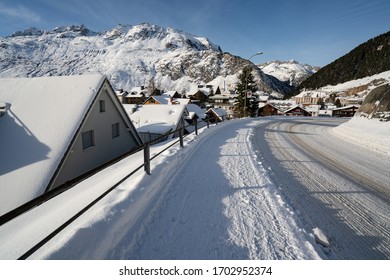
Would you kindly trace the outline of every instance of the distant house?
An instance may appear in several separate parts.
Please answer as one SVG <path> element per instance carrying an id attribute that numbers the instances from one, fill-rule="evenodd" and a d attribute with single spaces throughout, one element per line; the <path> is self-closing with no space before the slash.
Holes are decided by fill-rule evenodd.
<path id="1" fill-rule="evenodd" d="M 101 75 L 87 75 L 83 76 L 74 76 L 0 79 L 0 100 L 7 105 L 7 111 L 0 119 L 1 140 L 0 145 L 0 215 L 5 213 L 31 200 L 40 195 L 80 176 L 120 156 L 134 148 L 140 146 L 142 142 L 106 77 Z"/>
<path id="2" fill-rule="evenodd" d="M 331 114 L 335 117 L 353 117 L 357 111 L 359 109 L 360 105 L 350 105 L 348 106 L 347 106 L 336 108 L 332 110 L 333 114 Z"/>
<path id="3" fill-rule="evenodd" d="M 277 115 L 279 114 L 279 112 L 278 108 L 277 108 L 270 103 L 259 103 L 259 108 L 257 114 L 257 116 L 263 116 L 261 117 Z"/>
<path id="4" fill-rule="evenodd" d="M 322 96 L 323 97 L 324 97 L 324 93 L 315 91 L 304 91 L 294 97 L 295 99 L 295 103 L 297 104 L 301 104 L 305 106 L 318 104 L 318 103 Z"/>
<path id="5" fill-rule="evenodd" d="M 186 98 L 176 98 L 172 97 L 167 94 L 165 94 L 161 95 L 151 96 L 145 100 L 144 105 L 185 105 L 191 103 L 191 100 Z"/>
<path id="6" fill-rule="evenodd" d="M 161 105 L 168 104 L 169 97 L 165 97 L 160 95 L 155 95 L 157 96 L 151 96 L 146 99 L 143 104 L 144 105 Z"/>
<path id="7" fill-rule="evenodd" d="M 196 104 L 203 108 L 206 104 L 208 101 L 209 96 L 211 95 L 211 91 L 210 87 L 202 88 L 204 87 L 199 87 L 199 88 L 195 90 L 191 90 L 187 95 L 187 99 L 188 97 L 191 101 L 191 102 Z"/>
<path id="8" fill-rule="evenodd" d="M 185 120 L 187 124 L 185 128 L 187 134 L 195 131 L 195 123 L 197 123 L 197 127 L 200 128 L 205 126 L 206 124 L 204 121 L 206 117 L 206 113 L 204 109 L 200 108 L 198 105 L 194 104 L 189 104 L 185 105 L 188 112 L 188 115 Z"/>
<path id="9" fill-rule="evenodd" d="M 152 141 L 161 138 L 156 143 L 164 141 L 171 138 L 179 137 L 179 131 L 169 135 L 167 134 L 180 128 L 185 126 L 185 119 L 188 115 L 188 111 L 184 105 L 147 105 L 139 106 L 135 112 L 133 112 L 133 107 L 131 106 L 124 105 L 125 110 L 127 111 L 133 123 L 144 143 Z M 166 134 L 166 137 L 160 137 Z"/>
<path id="10" fill-rule="evenodd" d="M 233 111 L 234 103 L 237 97 L 237 94 L 216 94 L 214 95 L 209 97 L 209 99 L 208 99 L 212 106 L 216 108 L 220 108 L 224 109 L 229 117 L 232 117 L 233 115 Z"/>
<path id="11" fill-rule="evenodd" d="M 224 109 L 218 108 L 211 108 L 206 111 L 206 115 L 207 115 L 210 122 L 213 123 L 223 122 L 227 117 L 227 113 Z"/>
<path id="12" fill-rule="evenodd" d="M 164 92 L 162 95 L 168 96 L 175 99 L 177 98 L 181 98 L 182 96 L 176 91 L 166 91 L 168 92 Z"/>
<path id="13" fill-rule="evenodd" d="M 308 111 L 299 105 L 296 105 L 289 109 L 285 111 L 284 110 L 284 115 L 289 116 L 311 116 L 312 114 Z"/>
<path id="14" fill-rule="evenodd" d="M 145 100 L 148 93 L 147 88 L 146 90 L 143 86 L 141 87 L 135 87 L 130 90 L 130 92 L 121 89 L 116 93 L 121 103 L 126 104 L 142 104 Z"/>

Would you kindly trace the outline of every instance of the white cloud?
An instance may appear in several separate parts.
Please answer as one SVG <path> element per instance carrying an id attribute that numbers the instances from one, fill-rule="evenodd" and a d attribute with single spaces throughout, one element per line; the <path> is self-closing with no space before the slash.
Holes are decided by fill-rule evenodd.
<path id="1" fill-rule="evenodd" d="M 31 10 L 22 5 L 20 5 L 13 7 L 7 6 L 1 3 L 0 4 L 0 14 L 1 16 L 9 21 L 19 20 L 23 20 L 25 22 L 38 23 L 41 21 L 41 17 L 37 14 Z"/>

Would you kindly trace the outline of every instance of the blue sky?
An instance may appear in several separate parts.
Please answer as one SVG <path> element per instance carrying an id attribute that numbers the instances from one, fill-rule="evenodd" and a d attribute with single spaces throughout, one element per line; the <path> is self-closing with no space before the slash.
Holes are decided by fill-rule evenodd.
<path id="1" fill-rule="evenodd" d="M 390 31 L 390 0 L 278 0 L 190 0 L 45 0 L 0 0 L 0 37 L 8 36 L 15 32 L 32 26 L 48 31 L 60 25 L 83 24 L 93 31 L 106 31 L 120 23 L 133 25 L 145 22 L 162 26 L 176 28 L 197 35 L 207 37 L 214 43 L 220 45 L 223 51 L 246 58 L 259 51 L 265 52 L 263 55 L 254 57 L 251 61 L 258 63 L 274 60 L 285 60 L 294 59 L 300 62 L 318 66 L 323 66 L 346 54 L 355 47 L 371 38 Z"/>

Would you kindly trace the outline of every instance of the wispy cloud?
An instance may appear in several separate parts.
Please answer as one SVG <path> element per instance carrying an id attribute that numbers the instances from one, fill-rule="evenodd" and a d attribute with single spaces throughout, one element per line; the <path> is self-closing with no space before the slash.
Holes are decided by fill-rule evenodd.
<path id="1" fill-rule="evenodd" d="M 0 14 L 2 18 L 7 20 L 8 21 L 21 20 L 25 22 L 36 23 L 42 22 L 41 21 L 41 17 L 37 14 L 23 5 L 11 6 L 7 6 L 1 3 L 0 4 Z"/>

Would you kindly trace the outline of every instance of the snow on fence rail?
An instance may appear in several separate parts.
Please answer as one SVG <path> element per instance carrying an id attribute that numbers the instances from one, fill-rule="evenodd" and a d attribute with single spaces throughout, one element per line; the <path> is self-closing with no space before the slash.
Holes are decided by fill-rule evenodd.
<path id="1" fill-rule="evenodd" d="M 99 196 L 92 201 L 55 229 L 48 234 L 41 240 L 24 253 L 19 256 L 18 259 L 26 259 L 30 256 L 65 228 L 82 215 L 89 209 L 101 200 L 138 171 L 144 167 L 144 171 L 149 175 L 151 175 L 150 162 L 171 147 L 179 142 L 181 147 L 184 147 L 183 138 L 193 133 L 198 136 L 198 125 L 200 122 L 196 121 L 194 124 L 194 131 L 184 136 L 184 129 L 190 126 L 183 126 L 176 130 L 171 131 L 152 141 L 144 143 L 142 146 L 132 150 L 125 154 L 89 172 L 82 177 L 77 178 L 58 187 L 28 202 L 5 214 L 0 217 L 0 227 L 38 206 L 69 190 L 84 180 L 118 162 L 125 158 L 142 151 L 143 149 L 144 156 L 143 163 L 130 172 L 114 184 L 108 188 Z M 179 132 L 179 137 L 174 141 L 160 151 L 151 156 L 150 150 L 150 146 L 160 141 L 168 136 Z M 207 128 L 210 128 L 210 119 L 206 119 Z"/>

